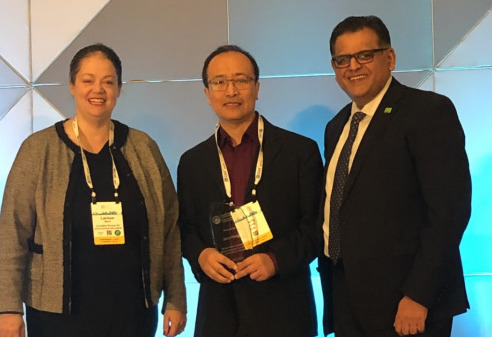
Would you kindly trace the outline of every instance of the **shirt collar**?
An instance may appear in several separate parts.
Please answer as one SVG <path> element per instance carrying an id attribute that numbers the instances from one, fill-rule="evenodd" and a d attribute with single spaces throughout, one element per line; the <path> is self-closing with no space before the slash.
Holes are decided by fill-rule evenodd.
<path id="1" fill-rule="evenodd" d="M 259 144 L 258 133 L 258 116 L 259 116 L 258 112 L 255 112 L 255 117 L 243 135 L 241 144 L 247 139 L 251 139 L 254 144 Z M 218 143 L 220 148 L 222 148 L 228 144 L 232 147 L 232 139 L 222 127 L 219 127 L 218 134 Z"/>
<path id="2" fill-rule="evenodd" d="M 355 103 L 356 102 L 352 102 L 351 113 L 352 116 L 356 111 L 361 111 L 363 112 L 367 115 L 371 117 L 374 116 L 375 113 L 390 85 L 392 80 L 392 76 L 391 75 L 382 90 L 368 103 L 361 109 L 359 109 Z"/>

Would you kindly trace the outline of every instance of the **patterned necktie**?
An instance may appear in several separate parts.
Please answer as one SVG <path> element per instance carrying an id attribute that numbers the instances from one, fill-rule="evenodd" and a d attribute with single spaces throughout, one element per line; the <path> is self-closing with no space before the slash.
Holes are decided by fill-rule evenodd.
<path id="1" fill-rule="evenodd" d="M 348 137 L 341 151 L 336 167 L 330 201 L 329 237 L 329 254 L 333 263 L 336 264 L 340 256 L 341 247 L 340 246 L 340 235 L 339 212 L 342 201 L 343 194 L 349 170 L 349 161 L 353 144 L 357 134 L 360 121 L 367 115 L 359 111 L 354 114 L 352 118 Z"/>

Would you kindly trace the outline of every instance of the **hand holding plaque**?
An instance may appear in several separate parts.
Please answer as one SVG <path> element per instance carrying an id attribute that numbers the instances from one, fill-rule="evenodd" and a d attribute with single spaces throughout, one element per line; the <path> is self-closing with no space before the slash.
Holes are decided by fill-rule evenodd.
<path id="1" fill-rule="evenodd" d="M 244 205 L 238 208 L 234 208 L 228 204 L 220 203 L 213 203 L 211 206 L 210 219 L 212 232 L 215 246 L 219 252 L 225 255 L 233 261 L 238 262 L 243 260 L 248 256 L 252 254 L 254 247 L 273 238 L 273 236 L 268 225 L 258 202 L 256 201 Z"/>
<path id="2" fill-rule="evenodd" d="M 235 208 L 226 203 L 220 203 L 212 203 L 210 207 L 210 224 L 215 248 L 222 254 L 226 256 L 234 262 L 238 262 L 247 257 L 245 249 L 231 216 L 231 211 Z"/>

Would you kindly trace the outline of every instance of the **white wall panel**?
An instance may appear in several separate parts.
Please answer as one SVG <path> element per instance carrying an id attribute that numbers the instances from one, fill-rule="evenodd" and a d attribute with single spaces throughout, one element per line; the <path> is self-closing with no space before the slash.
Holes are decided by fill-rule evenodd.
<path id="1" fill-rule="evenodd" d="M 491 192 L 492 188 L 492 109 L 490 103 L 492 67 L 491 69 L 442 71 L 436 73 L 436 91 L 444 94 L 452 99 L 456 107 L 466 135 L 466 147 L 469 159 L 472 178 L 472 215 L 461 245 L 465 273 L 475 273 L 492 272 L 492 251 L 490 243 L 492 239 L 492 211 L 492 196 Z"/>
<path id="2" fill-rule="evenodd" d="M 33 131 L 35 132 L 43 129 L 50 126 L 59 121 L 65 119 L 43 96 L 41 96 L 38 92 L 34 90 L 33 93 Z"/>
<path id="3" fill-rule="evenodd" d="M 27 86 L 26 82 L 22 76 L 16 70 L 12 65 L 8 64 L 6 60 L 5 61 L 0 54 L 0 87 L 19 86 Z"/>
<path id="4" fill-rule="evenodd" d="M 435 64 L 439 64 L 448 54 L 467 34 L 475 25 L 492 7 L 492 0 L 432 0 L 433 8 L 432 7 L 434 28 L 433 32 L 434 36 L 434 46 Z"/>
<path id="5" fill-rule="evenodd" d="M 309 1 L 289 0 L 252 0 L 248 1 L 238 0 L 229 0 L 230 14 L 230 41 L 247 49 L 259 60 L 263 75 L 273 76 L 280 75 L 333 74 L 330 64 L 331 55 L 329 48 L 329 41 L 332 30 L 336 24 L 347 16 L 354 15 L 379 15 L 387 25 L 392 35 L 392 41 L 398 55 L 397 70 L 432 68 L 432 25 L 431 0 L 394 1 L 384 0 L 361 1 L 357 0 L 334 1 L 316 0 Z"/>
<path id="6" fill-rule="evenodd" d="M 18 102 L 0 121 L 0 192 L 2 197 L 7 176 L 19 148 L 21 144 L 32 132 L 32 121 L 31 117 L 32 101 L 32 96 L 30 90 Z"/>
<path id="7" fill-rule="evenodd" d="M 422 83 L 417 87 L 420 89 L 430 91 L 434 91 L 434 73 L 432 73 L 427 77 L 426 77 Z"/>
<path id="8" fill-rule="evenodd" d="M 5 88 L 0 88 L 0 122 L 5 114 L 15 105 L 22 96 L 26 93 L 27 89 L 22 87 L 7 87 Z"/>
<path id="9" fill-rule="evenodd" d="M 82 1 L 76 0 L 31 0 L 32 52 L 32 59 L 33 79 L 37 79 L 40 74 L 45 70 L 58 55 L 63 50 L 69 45 L 72 41 L 110 0 L 86 0 Z"/>
<path id="10" fill-rule="evenodd" d="M 29 82 L 31 78 L 30 63 L 30 27 L 28 6 L 29 0 L 0 0 L 0 55 L 10 64 Z"/>
<path id="11" fill-rule="evenodd" d="M 222 0 L 112 0 L 87 26 L 55 60 L 36 82 L 41 83 L 66 82 L 68 77 L 68 67 L 71 59 L 78 50 L 87 45 L 99 42 L 105 43 L 117 52 L 123 63 L 123 80 L 144 80 L 195 79 L 200 78 L 203 61 L 210 51 L 220 45 L 227 43 L 227 17 L 226 2 Z"/>
<path id="12" fill-rule="evenodd" d="M 475 26 L 473 30 L 469 32 L 465 39 L 461 42 L 439 66 L 443 68 L 454 67 L 476 67 L 485 65 L 492 66 L 492 48 L 490 47 L 492 39 L 492 10 L 490 10 L 486 16 Z"/>

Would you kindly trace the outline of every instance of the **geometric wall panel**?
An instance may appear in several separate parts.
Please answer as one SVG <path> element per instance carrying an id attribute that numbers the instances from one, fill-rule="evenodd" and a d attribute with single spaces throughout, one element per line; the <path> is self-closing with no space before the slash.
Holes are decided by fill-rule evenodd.
<path id="1" fill-rule="evenodd" d="M 222 0 L 187 0 L 183 1 L 161 0 L 112 0 L 87 26 L 53 63 L 39 79 L 37 83 L 66 83 L 68 76 L 68 66 L 71 59 L 78 49 L 86 45 L 99 42 L 105 43 L 116 51 L 122 60 L 124 80 L 137 79 L 152 80 L 192 78 L 196 79 L 200 78 L 203 61 L 210 51 L 219 45 L 227 43 L 227 31 L 226 2 Z"/>
<path id="2" fill-rule="evenodd" d="M 435 72 L 431 72 L 418 86 L 419 89 L 429 91 L 435 91 L 435 87 L 434 82 L 435 81 L 434 76 Z"/>
<path id="3" fill-rule="evenodd" d="M 427 70 L 421 70 L 423 71 L 419 71 L 397 72 L 393 72 L 393 76 L 400 82 L 405 85 L 412 87 L 416 87 L 420 85 L 421 82 L 426 80 L 426 79 L 431 73 L 431 71 Z M 397 64 L 400 56 L 397 53 Z"/>
<path id="4" fill-rule="evenodd" d="M 176 170 L 179 159 L 183 152 L 212 135 L 217 121 L 217 117 L 210 107 L 203 91 L 203 84 L 200 80 L 191 82 L 134 83 L 124 85 L 112 117 L 132 127 L 145 131 L 157 142 L 173 177 L 176 178 Z"/>
<path id="5" fill-rule="evenodd" d="M 75 114 L 75 105 L 74 100 L 70 93 L 69 85 L 37 85 L 36 89 L 49 103 L 55 110 L 65 118 L 73 117 Z M 68 69 L 67 71 L 67 79 L 68 77 Z"/>
<path id="6" fill-rule="evenodd" d="M 13 70 L 11 66 L 10 66 L 6 63 L 5 63 L 0 54 L 0 89 L 1 87 L 10 86 L 26 86 L 26 82 Z"/>
<path id="7" fill-rule="evenodd" d="M 284 76 L 300 74 L 333 74 L 330 64 L 329 38 L 334 27 L 341 19 L 351 15 L 367 15 L 372 14 L 380 16 L 389 28 L 392 38 L 392 44 L 398 55 L 397 70 L 419 69 L 432 67 L 432 28 L 430 0 L 400 1 L 377 0 L 365 2 L 357 0 L 340 1 L 329 1 L 319 0 L 309 1 L 309 6 L 304 2 L 296 0 L 279 0 L 269 1 L 255 0 L 249 1 L 229 0 L 230 24 L 230 38 L 232 43 L 238 44 L 251 52 L 258 60 L 262 68 L 262 74 L 266 76 Z"/>
<path id="8" fill-rule="evenodd" d="M 1 160 L 0 169 L 0 195 L 3 196 L 3 189 L 9 172 L 17 152 L 21 144 L 32 132 L 32 121 L 31 116 L 32 96 L 30 90 L 18 102 L 0 121 L 0 156 Z"/>
<path id="9" fill-rule="evenodd" d="M 107 4 L 109 0 L 67 0 L 63 1 L 55 0 L 31 0 L 30 4 L 32 28 L 31 34 L 32 42 L 32 63 L 33 79 L 35 80 L 40 74 L 55 58 L 80 32 L 101 9 Z M 56 24 L 52 23 L 56 20 Z"/>
<path id="10" fill-rule="evenodd" d="M 7 88 L 1 88 L 0 84 L 0 121 L 2 121 L 3 117 L 26 92 L 29 89 L 20 87 L 19 88 L 15 87 Z"/>
<path id="11" fill-rule="evenodd" d="M 349 102 L 348 96 L 338 87 L 334 76 L 304 76 L 300 77 L 278 78 L 264 78 L 260 79 L 260 83 L 259 98 L 257 102 L 257 109 L 266 119 L 274 124 L 302 134 L 311 138 L 317 141 L 320 148 L 324 146 L 323 136 L 326 123 L 344 106 Z"/>
<path id="12" fill-rule="evenodd" d="M 455 49 L 445 58 L 440 66 L 444 68 L 453 67 L 473 67 L 487 65 L 492 66 L 492 53 L 485 47 L 487 43 L 490 45 L 492 28 L 492 11 L 489 11 L 488 15 L 484 17 L 482 21 L 478 22 L 477 25 Z"/>
<path id="13" fill-rule="evenodd" d="M 64 119 L 64 118 L 44 97 L 40 96 L 38 92 L 34 90 L 33 93 L 33 132 L 41 130 L 47 127 L 51 126 L 57 122 Z"/>
<path id="14" fill-rule="evenodd" d="M 230 42 L 238 45 L 251 52 L 260 65 L 260 75 L 267 76 L 274 76 L 308 74 L 326 74 L 332 72 L 330 64 L 329 37 L 331 22 L 329 7 L 329 2 L 320 0 L 310 1 L 310 5 L 298 0 L 279 0 L 269 1 L 255 0 L 251 1 L 229 0 L 230 24 Z"/>
<path id="15" fill-rule="evenodd" d="M 490 104 L 490 79 L 492 75 L 492 69 L 473 69 L 469 70 L 441 71 L 436 73 L 436 91 L 451 97 L 457 109 L 466 137 L 466 146 L 472 178 L 473 193 L 472 198 L 472 215 L 461 245 L 465 274 L 492 271 L 492 250 L 490 244 L 492 237 L 492 211 L 492 175 L 492 139 L 492 132 L 490 132 L 492 123 L 492 108 Z"/>
<path id="16" fill-rule="evenodd" d="M 445 0 L 433 0 L 434 26 L 435 64 L 439 64 L 446 56 L 481 19 L 492 7 L 492 0 L 479 0 L 467 1 L 457 0 L 453 1 Z M 482 42 L 490 41 L 490 35 L 489 38 Z"/>
<path id="17" fill-rule="evenodd" d="M 453 319 L 453 336 L 458 337 L 492 337 L 492 326 L 490 323 L 490 317 L 492 317 L 492 306 L 489 304 L 492 303 L 492 288 L 490 282 L 490 276 L 484 275 L 474 275 L 465 277 L 466 286 L 471 309 L 465 314 L 457 316 Z"/>
<path id="18" fill-rule="evenodd" d="M 467 151 L 472 169 L 476 168 L 479 162 L 484 156 L 488 156 L 492 154 L 492 126 L 492 105 L 490 104 L 492 69 L 463 69 L 465 70 L 443 71 L 438 71 L 435 75 L 435 90 L 451 98 L 457 110 L 466 135 L 467 145 Z"/>
<path id="19" fill-rule="evenodd" d="M 18 73 L 29 82 L 31 77 L 30 64 L 30 43 L 29 39 L 30 33 L 29 24 L 29 15 L 28 4 L 29 0 L 0 0 L 0 33 L 0 48 L 0 57 L 17 69 Z"/>

